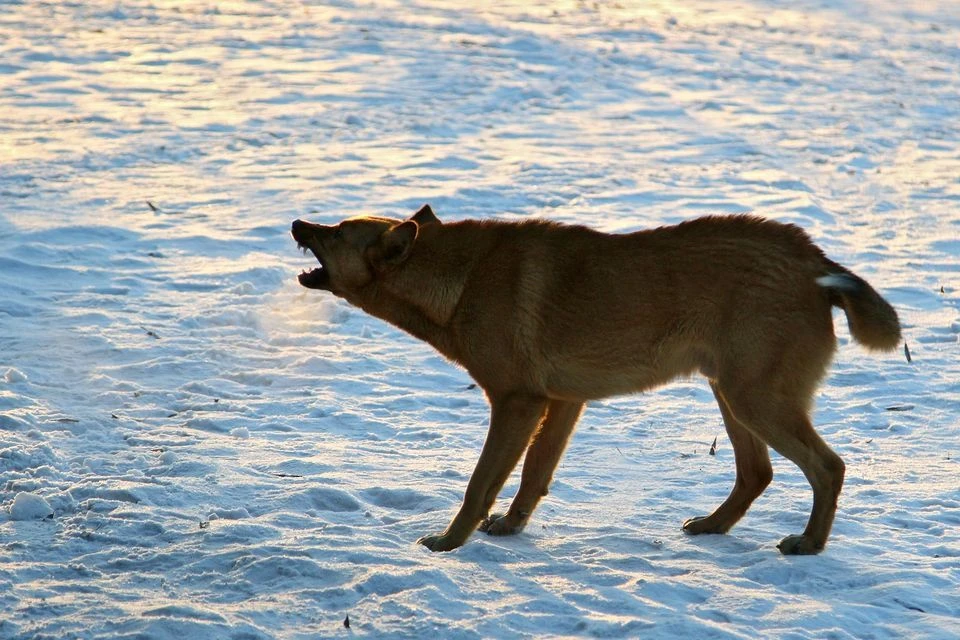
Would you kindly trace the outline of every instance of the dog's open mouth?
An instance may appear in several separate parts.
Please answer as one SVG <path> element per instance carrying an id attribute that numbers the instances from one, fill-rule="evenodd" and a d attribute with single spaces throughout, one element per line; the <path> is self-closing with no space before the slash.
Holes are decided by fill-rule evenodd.
<path id="1" fill-rule="evenodd" d="M 322 258 L 312 245 L 315 244 L 315 235 L 317 226 L 297 219 L 291 226 L 291 233 L 299 248 L 305 255 L 308 250 L 318 259 L 319 267 L 308 271 L 304 270 L 297 278 L 301 285 L 308 288 L 329 290 L 330 284 L 329 273 Z"/>
<path id="2" fill-rule="evenodd" d="M 319 289 L 328 289 L 330 281 L 329 274 L 321 258 L 310 248 L 298 243 L 298 247 L 305 253 L 309 250 L 314 254 L 320 264 L 316 269 L 302 271 L 298 276 L 298 280 L 301 285 L 308 288 Z"/>

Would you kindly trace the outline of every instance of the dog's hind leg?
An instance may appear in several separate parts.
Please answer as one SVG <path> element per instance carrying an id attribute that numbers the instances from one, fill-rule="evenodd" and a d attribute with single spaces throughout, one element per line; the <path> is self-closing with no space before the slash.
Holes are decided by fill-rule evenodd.
<path id="1" fill-rule="evenodd" d="M 535 430 L 543 418 L 547 405 L 547 398 L 518 394 L 490 397 L 491 407 L 491 424 L 478 462 L 469 482 L 461 508 L 443 533 L 421 538 L 418 542 L 433 551 L 447 551 L 462 545 L 487 515 L 505 481 L 528 446 Z"/>
<path id="2" fill-rule="evenodd" d="M 812 487 L 814 495 L 811 515 L 803 533 L 786 537 L 777 545 L 781 552 L 788 555 L 818 553 L 824 548 L 832 526 L 845 472 L 845 465 L 814 430 L 805 407 L 807 403 L 787 396 L 774 385 L 760 383 L 729 388 L 720 380 L 719 393 L 725 399 L 732 414 L 756 436 L 800 468 Z"/>
<path id="3" fill-rule="evenodd" d="M 736 475 L 735 484 L 728 498 L 709 516 L 692 518 L 683 523 L 683 530 L 690 534 L 715 533 L 726 533 L 745 513 L 754 500 L 760 495 L 769 484 L 773 474 L 767 446 L 734 417 L 722 396 L 718 392 L 714 382 L 710 382 L 735 454 Z"/>
<path id="4" fill-rule="evenodd" d="M 551 400 L 548 406 L 545 419 L 534 436 L 524 460 L 520 486 L 518 492 L 506 514 L 494 514 L 486 518 L 479 529 L 491 535 L 510 535 L 522 531 L 529 517 L 543 496 L 547 495 L 552 476 L 584 407 L 584 403 L 555 400 Z"/>

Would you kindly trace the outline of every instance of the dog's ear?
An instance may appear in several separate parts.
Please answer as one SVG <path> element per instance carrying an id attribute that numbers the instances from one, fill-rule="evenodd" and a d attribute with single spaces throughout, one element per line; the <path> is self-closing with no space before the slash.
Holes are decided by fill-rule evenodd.
<path id="1" fill-rule="evenodd" d="M 368 249 L 367 256 L 372 266 L 378 271 L 383 271 L 388 268 L 397 266 L 403 263 L 410 254 L 419 231 L 418 223 L 411 219 L 390 228 L 381 235 L 377 243 Z"/>
<path id="2" fill-rule="evenodd" d="M 421 226 L 428 224 L 440 224 L 441 222 L 435 214 L 429 204 L 425 204 L 409 219 Z"/>

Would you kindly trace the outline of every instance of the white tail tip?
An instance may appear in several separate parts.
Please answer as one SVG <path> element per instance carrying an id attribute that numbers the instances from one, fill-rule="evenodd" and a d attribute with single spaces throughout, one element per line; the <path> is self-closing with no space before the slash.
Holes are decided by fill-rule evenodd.
<path id="1" fill-rule="evenodd" d="M 859 286 L 855 278 L 845 274 L 830 274 L 816 279 L 817 284 L 825 288 L 829 288 L 850 291 L 858 290 Z"/>

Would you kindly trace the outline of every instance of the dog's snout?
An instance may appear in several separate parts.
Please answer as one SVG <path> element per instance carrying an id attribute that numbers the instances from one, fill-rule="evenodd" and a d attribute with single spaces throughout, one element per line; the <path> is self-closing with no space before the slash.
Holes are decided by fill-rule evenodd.
<path id="1" fill-rule="evenodd" d="M 296 241 L 300 244 L 306 244 L 315 234 L 317 226 L 301 219 L 293 220 L 291 227 L 291 234 Z"/>

